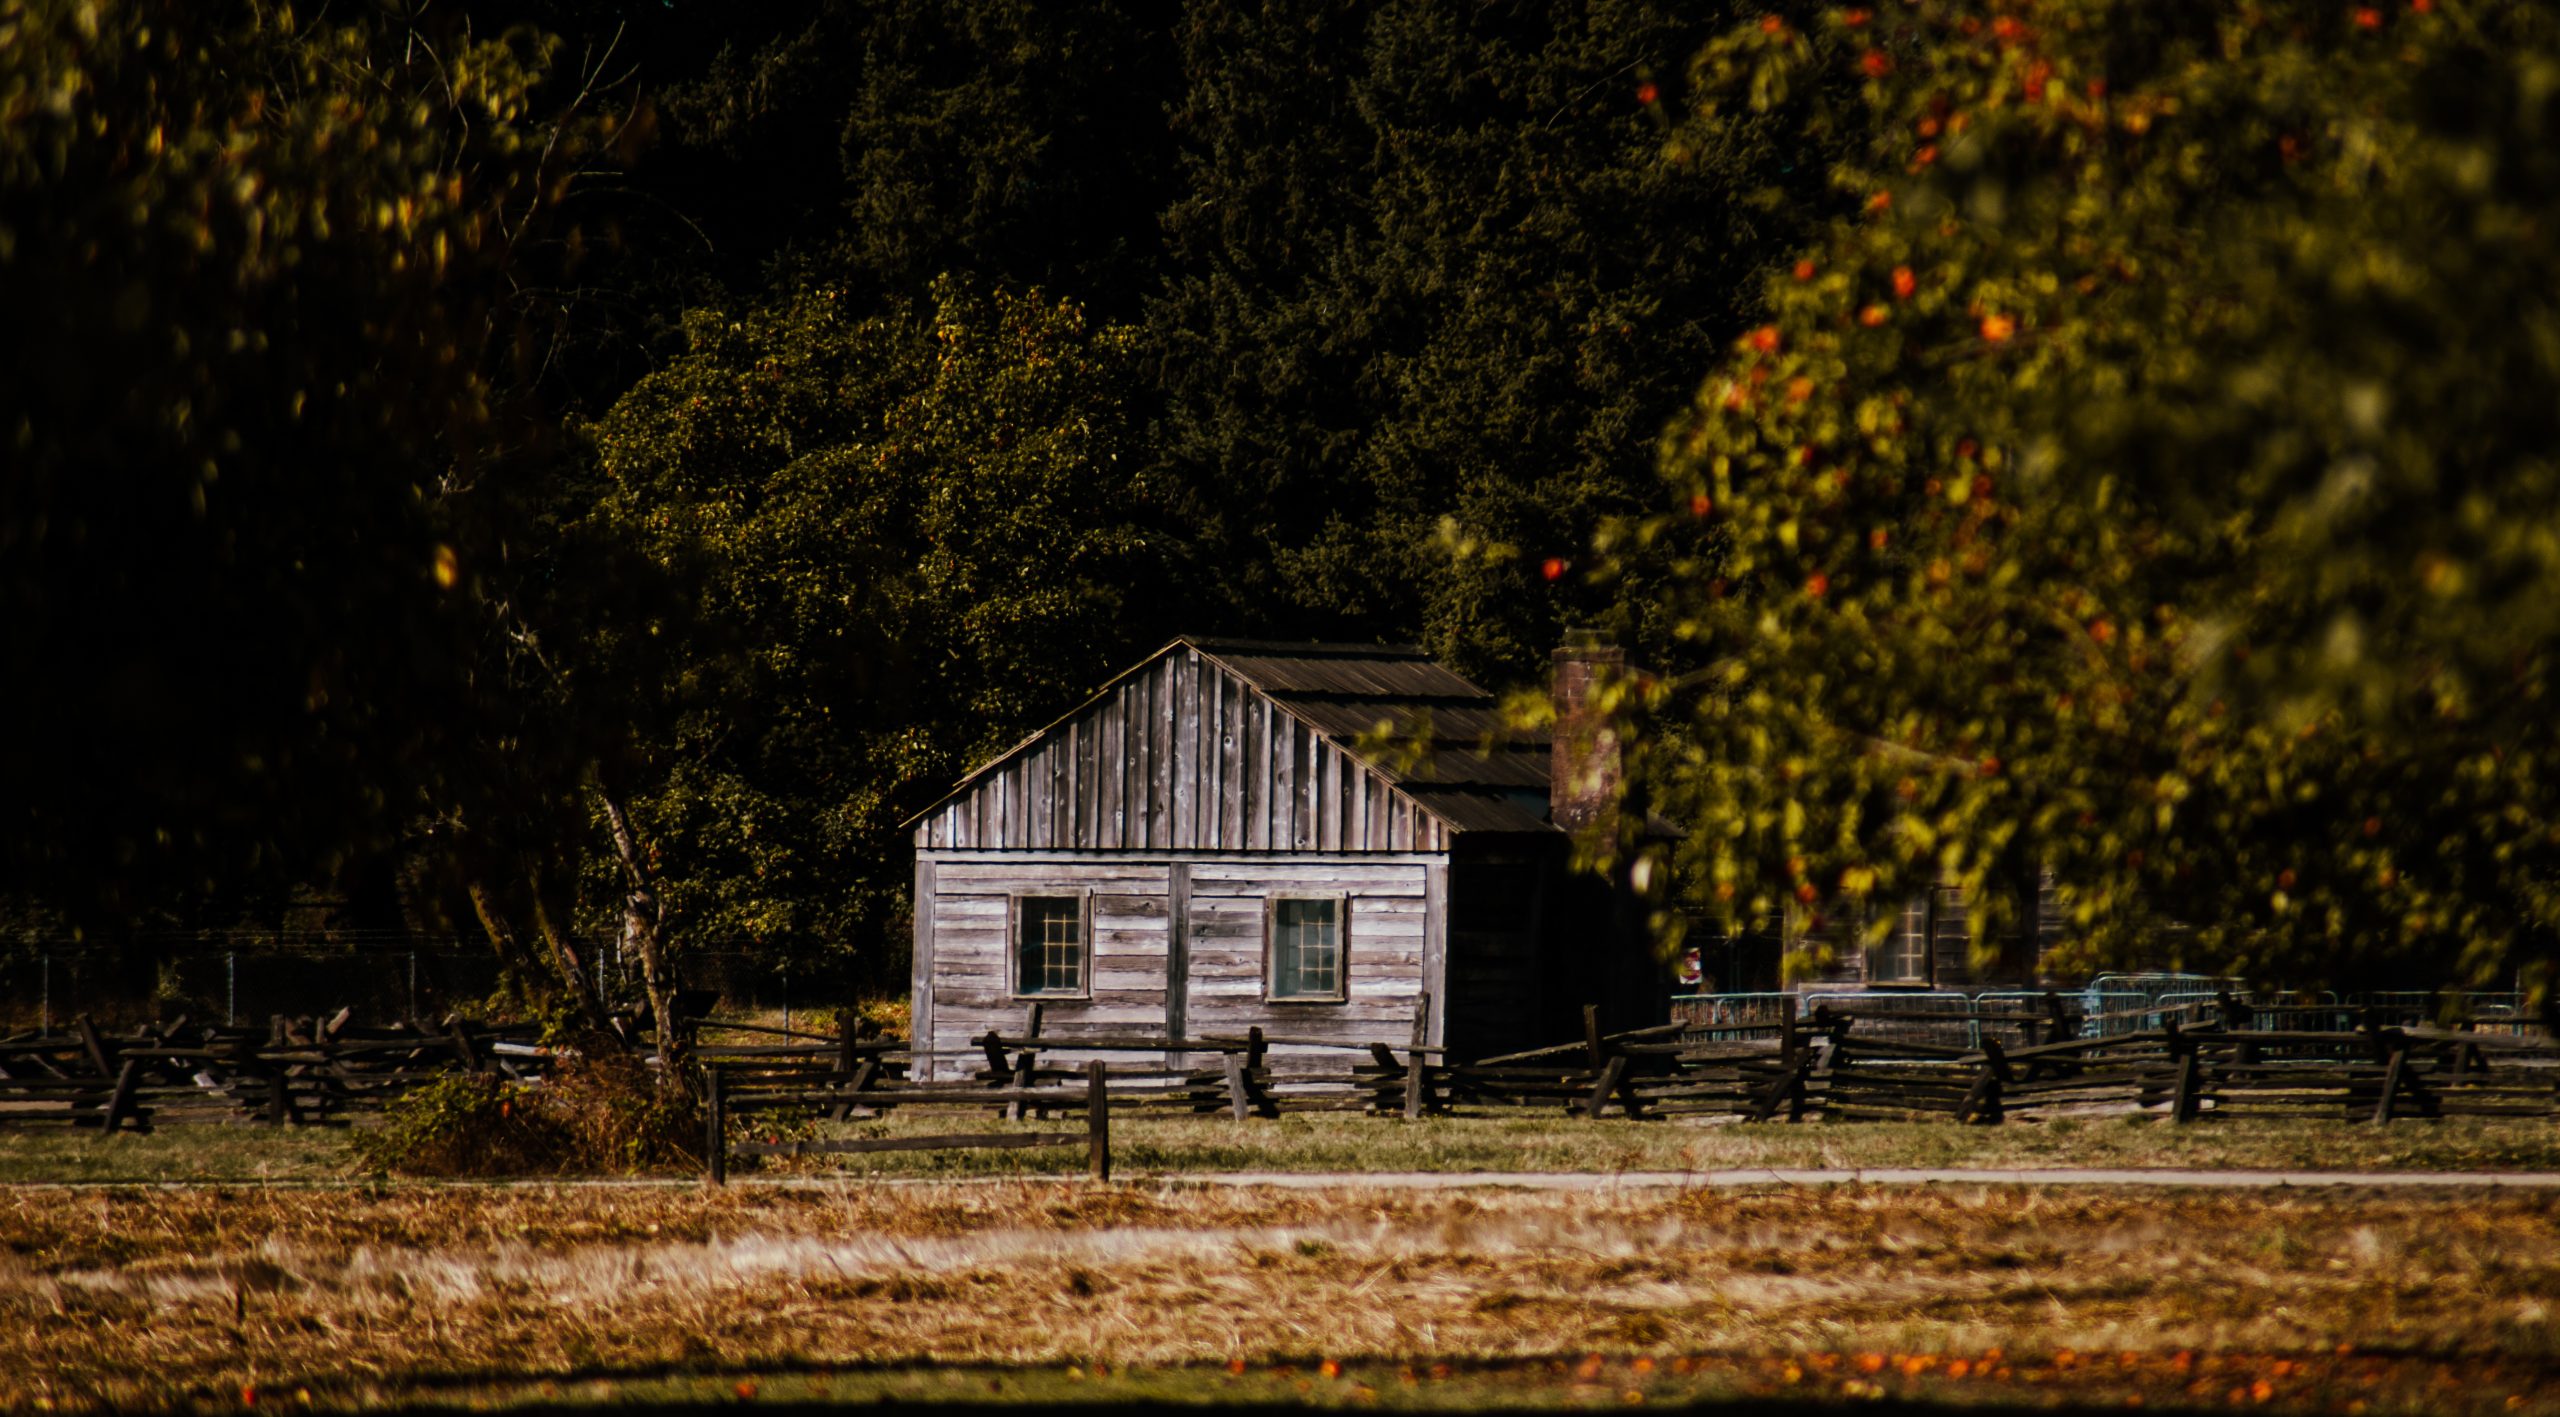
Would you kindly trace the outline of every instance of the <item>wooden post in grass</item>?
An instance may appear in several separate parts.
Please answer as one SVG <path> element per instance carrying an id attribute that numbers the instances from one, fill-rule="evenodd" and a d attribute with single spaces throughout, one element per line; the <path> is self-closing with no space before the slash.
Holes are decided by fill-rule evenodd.
<path id="1" fill-rule="evenodd" d="M 282 1128 L 288 1121 L 290 1108 L 289 1085 L 289 1066 L 281 1061 L 260 1060 L 265 1063 L 270 1089 L 268 1100 L 268 1119 L 271 1124 Z"/>
<path id="2" fill-rule="evenodd" d="M 2186 1037 L 2174 1019 L 2163 1019 L 2163 1027 L 2169 1053 L 2176 1065 L 2175 1084 L 2171 1102 L 2171 1121 L 2182 1124 L 2193 1120 L 2197 1113 L 2196 1085 L 2200 1051 L 2194 1041 Z"/>
<path id="3" fill-rule="evenodd" d="M 1416 1120 L 1421 1117 L 1428 1099 L 1428 1060 L 1422 1049 L 1428 1044 L 1430 995 L 1427 991 L 1418 995 L 1411 1039 L 1412 1047 L 1408 1053 L 1403 1113 L 1406 1120 Z"/>
<path id="4" fill-rule="evenodd" d="M 111 1065 L 101 1037 L 90 1016 L 84 1013 L 76 1017 L 76 1027 L 95 1074 L 102 1080 L 115 1077 L 115 1068 Z"/>
<path id="5" fill-rule="evenodd" d="M 1110 1178 L 1109 1132 L 1109 1105 L 1106 1084 L 1106 1069 L 1101 1059 L 1091 1059 L 1087 1065 L 1088 1152 L 1091 1180 L 1106 1183 Z"/>
<path id="6" fill-rule="evenodd" d="M 2387 1036 L 2388 1057 L 2373 1118 L 2376 1123 L 2387 1123 L 2393 1120 L 2393 1110 L 2401 1086 L 2408 1050 L 2405 1034 L 2393 1028 Z"/>
<path id="7" fill-rule="evenodd" d="M 830 1120 L 841 1121 L 848 1117 L 851 1105 L 844 1097 L 844 1093 L 860 1090 L 867 1078 L 858 1070 L 859 1060 L 857 1049 L 858 1016 L 851 1006 L 847 1006 L 839 1015 L 835 1088 L 839 1098 L 829 1110 Z"/>
<path id="8" fill-rule="evenodd" d="M 1611 1095 L 1618 1090 L 1624 1078 L 1628 1063 L 1627 1055 L 1620 1054 L 1610 1057 L 1600 1067 L 1595 1084 L 1586 1104 L 1586 1119 L 1599 1120 Z M 1631 1105 L 1626 1114 L 1632 1118 L 1634 1111 Z"/>
<path id="9" fill-rule="evenodd" d="M 1227 1087 L 1232 1119 L 1240 1123 L 1249 1117 L 1251 1104 L 1246 1071 L 1245 1055 L 1230 1047 L 1221 1054 L 1225 1082 Z"/>
<path id="10" fill-rule="evenodd" d="M 470 1041 L 466 1026 L 458 1017 L 447 1017 L 448 1038 L 453 1050 L 465 1071 L 476 1073 L 482 1071 L 482 1065 L 476 1051 Z"/>
<path id="11" fill-rule="evenodd" d="M 2251 1030 L 2255 1022 L 2255 1010 L 2226 990 L 2218 993 L 2218 1012 L 2223 1026 L 2227 1031 L 2246 1032 Z M 2256 1043 L 2242 1039 L 2234 1045 L 2232 1060 L 2235 1065 L 2246 1066 L 2255 1064 L 2258 1060 Z"/>
<path id="12" fill-rule="evenodd" d="M 101 1136 L 112 1135 L 133 1111 L 141 1061 L 138 1057 L 126 1057 L 124 1061 L 102 1120 Z"/>
<path id="13" fill-rule="evenodd" d="M 875 1056 L 861 1060 L 839 1094 L 840 1099 L 831 1113 L 832 1120 L 842 1121 L 850 1117 L 854 1103 L 853 1098 L 866 1092 L 876 1078 L 880 1065 L 879 1057 Z"/>
<path id="14" fill-rule="evenodd" d="M 1967 1095 L 1958 1106 L 1957 1121 L 1997 1125 L 2004 1120 L 2002 1089 L 2011 1076 L 2004 1049 L 1996 1038 L 1985 1036 L 1982 1041 L 1983 1066 Z"/>
<path id="15" fill-rule="evenodd" d="M 1011 1085 L 1018 1090 L 1032 1088 L 1044 1011 L 1043 1004 L 1035 1002 L 1028 1006 L 1025 1029 L 1026 1047 L 1015 1057 L 1012 1070 Z M 1007 1104 L 1004 1116 L 1009 1120 L 1020 1120 L 1025 1114 L 1025 1105 L 1018 1099 Z M 1045 1117 L 1045 1109 L 1034 1108 L 1030 1112 L 1035 1117 Z"/>
<path id="16" fill-rule="evenodd" d="M 725 1130 L 725 1103 L 724 1070 L 720 1064 L 714 1063 L 706 1066 L 705 1113 L 705 1142 L 706 1176 L 708 1183 L 715 1186 L 725 1185 L 727 1168 L 727 1148 Z"/>

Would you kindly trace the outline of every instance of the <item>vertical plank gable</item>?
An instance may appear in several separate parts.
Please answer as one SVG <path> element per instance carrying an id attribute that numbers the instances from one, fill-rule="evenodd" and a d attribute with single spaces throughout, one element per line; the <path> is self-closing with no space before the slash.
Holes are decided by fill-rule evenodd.
<path id="1" fill-rule="evenodd" d="M 1143 850 L 1197 853 L 1250 851 L 1423 852 L 1446 850 L 1452 833 L 1352 754 L 1213 661 L 1186 646 L 1122 681 L 1116 691 L 979 777 L 971 787 L 918 821 L 911 837 L 920 850 Z"/>
<path id="2" fill-rule="evenodd" d="M 1187 850 L 1198 846 L 1195 811 L 1200 765 L 1197 744 L 1199 713 L 1198 697 L 1201 666 L 1197 653 L 1187 649 L 1173 656 L 1170 666 L 1174 691 L 1167 720 L 1172 742 L 1167 782 L 1171 812 L 1166 845 L 1174 849 Z"/>

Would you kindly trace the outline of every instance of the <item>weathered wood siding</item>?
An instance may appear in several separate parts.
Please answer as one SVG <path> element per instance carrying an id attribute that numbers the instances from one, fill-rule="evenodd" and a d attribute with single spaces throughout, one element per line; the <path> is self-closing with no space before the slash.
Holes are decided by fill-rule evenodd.
<path id="1" fill-rule="evenodd" d="M 1041 998 L 1045 1035 L 1164 1034 L 1178 1023 L 1188 1036 L 1239 1035 L 1256 1024 L 1276 1034 L 1398 1043 L 1409 1039 L 1433 940 L 1431 876 L 1440 864 L 1434 857 L 1189 855 L 1178 861 L 1135 853 L 982 855 L 929 852 L 931 890 L 919 915 L 918 944 L 932 955 L 920 968 L 919 1027 L 948 1074 L 971 1067 L 972 1039 L 990 1030 L 1018 1032 L 1033 1001 L 1015 995 L 1011 900 L 1015 895 L 1091 892 L 1090 999 Z M 1339 1002 L 1265 1002 L 1265 903 L 1277 896 L 1337 893 L 1346 897 L 1347 998 Z"/>
<path id="2" fill-rule="evenodd" d="M 1416 1001 L 1424 991 L 1428 887 L 1425 863 L 1299 862 L 1233 859 L 1192 864 L 1190 884 L 1190 968 L 1187 991 L 1190 1028 L 1197 1035 L 1234 1035 L 1258 1024 L 1269 1032 L 1353 1042 L 1409 1040 Z M 1347 998 L 1340 1002 L 1265 1002 L 1265 902 L 1279 896 L 1332 894 L 1346 895 Z"/>
<path id="3" fill-rule="evenodd" d="M 915 823 L 915 843 L 920 849 L 1409 852 L 1445 851 L 1449 843 L 1448 827 L 1285 708 L 1184 646 L 1123 678 L 1100 701 L 1000 761 L 963 792 Z"/>

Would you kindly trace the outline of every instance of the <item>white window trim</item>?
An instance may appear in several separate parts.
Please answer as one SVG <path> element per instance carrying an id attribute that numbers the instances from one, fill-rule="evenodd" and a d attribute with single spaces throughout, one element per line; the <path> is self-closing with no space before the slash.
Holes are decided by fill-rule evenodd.
<path id="1" fill-rule="evenodd" d="M 1347 892 L 1290 892 L 1265 897 L 1263 905 L 1263 962 L 1262 993 L 1265 1004 L 1339 1005 L 1348 1003 L 1352 953 L 1352 919 Z M 1327 901 L 1335 906 L 1338 950 L 1337 991 L 1327 995 L 1278 995 L 1273 991 L 1277 975 L 1277 915 L 1280 904 L 1297 901 Z"/>
<path id="2" fill-rule="evenodd" d="M 1909 921 L 1908 903 L 1895 908 L 1893 931 L 1885 942 L 1865 951 L 1865 983 L 1870 987 L 1887 990 L 1929 991 L 1936 988 L 1935 936 L 1938 920 L 1937 887 L 1930 887 L 1922 897 L 1919 949 L 1919 977 L 1888 977 L 1879 973 L 1879 966 L 1883 960 L 1907 948 L 1906 932 Z"/>
<path id="3" fill-rule="evenodd" d="M 1003 960 L 1009 997 L 1023 1001 L 1091 1000 L 1094 969 L 1093 897 L 1089 889 L 1068 887 L 1051 889 L 1028 889 L 1009 893 Z M 1022 987 L 1022 919 L 1024 902 L 1031 899 L 1050 900 L 1072 899 L 1078 903 L 1079 934 L 1081 950 L 1080 987 L 1074 991 L 1025 991 Z"/>

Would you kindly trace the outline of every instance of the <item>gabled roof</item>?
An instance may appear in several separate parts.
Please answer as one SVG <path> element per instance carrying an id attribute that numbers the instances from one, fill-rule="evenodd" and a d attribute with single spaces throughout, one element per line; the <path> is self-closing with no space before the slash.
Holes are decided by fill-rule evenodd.
<path id="1" fill-rule="evenodd" d="M 1413 646 L 1299 643 L 1185 637 L 1175 643 L 1189 644 L 1298 716 L 1457 831 L 1556 831 L 1547 818 L 1552 746 L 1546 733 L 1521 734 L 1507 728 L 1495 697 Z M 1400 754 L 1363 752 L 1362 738 L 1385 733 L 1428 743 L 1428 755 L 1417 762 L 1400 762 Z"/>
<path id="2" fill-rule="evenodd" d="M 1187 649 L 1247 687 L 1306 730 L 1384 780 L 1393 792 L 1452 832 L 1552 832 L 1559 829 L 1547 820 L 1550 744 L 1546 735 L 1506 732 L 1495 697 L 1412 646 L 1297 643 L 1183 635 L 1113 678 L 1085 702 L 963 778 L 944 796 L 906 822 L 911 828 L 1039 749 L 1170 656 Z M 1363 740 L 1376 733 L 1423 738 L 1429 749 L 1412 762 L 1401 751 L 1373 751 Z"/>

